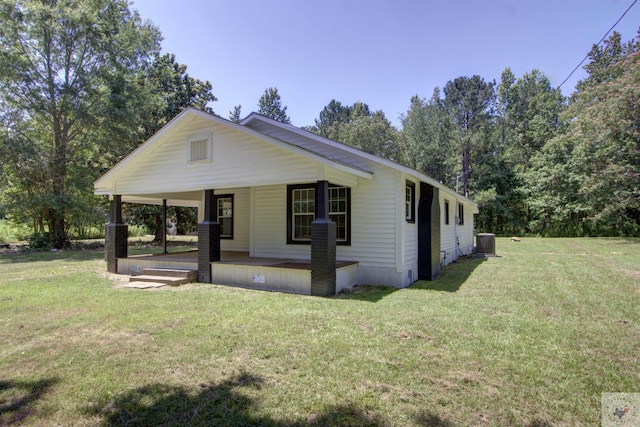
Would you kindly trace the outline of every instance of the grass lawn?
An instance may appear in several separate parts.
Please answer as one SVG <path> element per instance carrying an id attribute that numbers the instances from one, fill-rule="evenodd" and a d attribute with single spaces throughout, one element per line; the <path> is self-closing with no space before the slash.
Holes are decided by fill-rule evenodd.
<path id="1" fill-rule="evenodd" d="M 500 258 L 465 259 L 444 269 L 438 281 L 417 283 L 403 290 L 369 287 L 353 294 L 324 298 L 255 291 L 205 284 L 149 290 L 119 288 L 106 274 L 102 253 L 89 251 L 0 255 L 0 425 L 274 425 L 463 426 L 476 425 L 553 426 L 600 425 L 601 392 L 640 392 L 640 239 L 549 239 L 525 238 L 518 244 L 499 238 L 496 245 Z"/>

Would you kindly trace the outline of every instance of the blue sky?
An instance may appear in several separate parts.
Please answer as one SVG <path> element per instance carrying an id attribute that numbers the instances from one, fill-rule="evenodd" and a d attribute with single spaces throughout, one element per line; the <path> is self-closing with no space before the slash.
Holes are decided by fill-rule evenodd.
<path id="1" fill-rule="evenodd" d="M 436 86 L 442 88 L 448 81 L 460 76 L 479 75 L 488 81 L 498 80 L 505 67 L 510 67 L 517 78 L 536 68 L 545 73 L 554 86 L 558 86 L 631 4 L 633 0 L 411 0 L 400 1 L 378 0 L 134 0 L 132 7 L 159 27 L 164 37 L 163 52 L 174 53 L 178 62 L 187 64 L 190 76 L 212 82 L 214 94 L 219 100 L 211 105 L 217 114 L 226 118 L 235 105 L 241 104 L 243 117 L 257 109 L 257 102 L 267 87 L 276 87 L 295 126 L 312 125 L 324 106 L 334 98 L 346 105 L 361 100 L 375 110 L 383 110 L 394 125 L 399 126 L 399 115 L 406 112 L 412 95 L 429 98 Z M 629 11 L 616 28 L 624 42 L 636 37 L 640 22 L 640 2 Z M 561 89 L 566 96 L 571 93 L 584 72 L 580 69 Z"/>

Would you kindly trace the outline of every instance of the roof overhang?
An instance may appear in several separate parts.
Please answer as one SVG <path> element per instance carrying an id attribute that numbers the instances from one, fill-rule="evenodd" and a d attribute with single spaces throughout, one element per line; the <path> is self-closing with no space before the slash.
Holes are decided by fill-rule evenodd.
<path id="1" fill-rule="evenodd" d="M 244 126 L 227 120 L 215 115 L 191 107 L 186 109 L 168 123 L 154 135 L 123 159 L 100 178 L 94 182 L 94 195 L 109 195 L 118 194 L 115 186 L 118 176 L 126 166 L 136 161 L 142 153 L 152 147 L 154 143 L 185 121 L 199 119 L 207 120 L 222 125 L 276 146 L 305 157 L 322 165 L 366 179 L 373 179 L 373 172 L 335 160 L 282 140 L 266 135 Z"/>

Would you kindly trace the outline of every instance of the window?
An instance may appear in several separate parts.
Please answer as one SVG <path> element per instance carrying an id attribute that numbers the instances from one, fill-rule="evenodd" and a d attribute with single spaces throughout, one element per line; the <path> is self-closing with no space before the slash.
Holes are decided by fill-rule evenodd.
<path id="1" fill-rule="evenodd" d="M 464 207 L 462 204 L 458 204 L 458 225 L 464 225 Z"/>
<path id="2" fill-rule="evenodd" d="M 315 220 L 316 198 L 315 185 L 303 184 L 305 185 L 291 185 L 287 187 L 287 244 L 309 244 L 311 240 L 311 223 Z M 350 245 L 350 188 L 330 185 L 328 191 L 329 216 L 332 221 L 336 223 L 336 244 Z"/>
<path id="3" fill-rule="evenodd" d="M 311 224 L 315 218 L 315 189 L 311 188 L 304 188 L 302 189 L 294 189 L 292 194 L 293 200 L 292 212 L 293 218 L 291 240 L 301 242 L 311 241 Z"/>
<path id="4" fill-rule="evenodd" d="M 450 224 L 449 215 L 449 201 L 445 199 L 444 204 L 444 223 L 445 225 L 449 225 Z"/>
<path id="5" fill-rule="evenodd" d="M 406 180 L 405 193 L 405 215 L 406 221 L 411 223 L 415 222 L 415 183 Z"/>
<path id="6" fill-rule="evenodd" d="M 347 242 L 347 233 L 348 229 L 347 225 L 348 219 L 348 203 L 347 188 L 343 187 L 331 187 L 328 189 L 329 195 L 329 216 L 332 221 L 336 223 L 336 242 Z"/>
<path id="7" fill-rule="evenodd" d="M 223 195 L 215 196 L 215 204 L 217 211 L 217 219 L 220 226 L 220 239 L 233 239 L 233 194 L 228 195 Z"/>

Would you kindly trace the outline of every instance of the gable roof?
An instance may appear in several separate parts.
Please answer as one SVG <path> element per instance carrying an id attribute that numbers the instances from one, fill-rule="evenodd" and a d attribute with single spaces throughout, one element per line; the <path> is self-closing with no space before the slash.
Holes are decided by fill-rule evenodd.
<path id="1" fill-rule="evenodd" d="M 279 122 L 256 113 L 251 113 L 238 124 L 190 106 L 164 126 L 154 135 L 142 144 L 107 172 L 94 183 L 95 194 L 111 194 L 111 183 L 126 166 L 136 162 L 146 150 L 152 149 L 162 138 L 187 128 L 197 121 L 207 120 L 235 130 L 268 143 L 301 155 L 309 159 L 330 167 L 347 172 L 366 179 L 372 179 L 371 163 L 379 164 L 398 171 L 433 186 L 454 197 L 472 205 L 477 209 L 477 205 L 443 184 L 428 176 L 395 162 L 290 125 Z"/>
<path id="2" fill-rule="evenodd" d="M 464 197 L 447 186 L 424 174 L 396 162 L 345 144 L 281 122 L 263 116 L 254 112 L 241 121 L 240 124 L 288 142 L 296 146 L 303 147 L 324 156 L 341 161 L 355 166 L 360 165 L 364 166 L 368 162 L 374 162 L 399 171 L 437 188 L 476 207 L 477 204 Z"/>
<path id="3" fill-rule="evenodd" d="M 96 194 L 108 194 L 109 182 L 114 179 L 122 169 L 134 162 L 147 150 L 151 149 L 163 137 L 176 132 L 189 126 L 196 120 L 207 120 L 236 130 L 259 139 L 263 141 L 299 154 L 312 160 L 339 170 L 345 171 L 363 178 L 371 179 L 374 175 L 371 171 L 346 162 L 323 155 L 303 146 L 299 146 L 257 131 L 249 127 L 234 123 L 228 120 L 192 107 L 188 107 L 165 125 L 159 131 L 124 158 L 101 177 L 94 182 L 94 189 Z"/>

